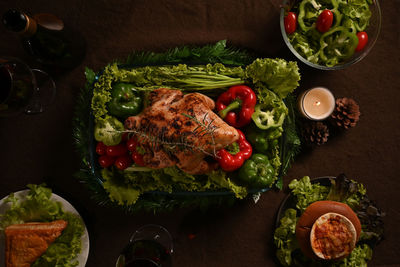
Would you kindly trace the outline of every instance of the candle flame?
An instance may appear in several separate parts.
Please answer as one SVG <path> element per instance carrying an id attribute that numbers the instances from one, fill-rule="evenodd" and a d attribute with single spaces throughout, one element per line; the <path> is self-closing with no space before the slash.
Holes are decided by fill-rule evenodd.
<path id="1" fill-rule="evenodd" d="M 318 106 L 322 103 L 319 101 L 315 101 L 314 105 L 317 106 Z"/>

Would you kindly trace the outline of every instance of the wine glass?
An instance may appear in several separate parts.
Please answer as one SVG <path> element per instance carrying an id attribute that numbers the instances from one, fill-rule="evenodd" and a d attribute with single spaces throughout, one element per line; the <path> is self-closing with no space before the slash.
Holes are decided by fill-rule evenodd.
<path id="1" fill-rule="evenodd" d="M 22 61 L 16 58 L 8 57 L 0 57 L 0 117 L 4 117 L 13 116 L 21 113 L 32 114 L 42 113 L 48 105 L 49 105 L 54 101 L 56 93 L 56 87 L 52 78 L 44 71 L 37 69 L 32 69 Z"/>
<path id="2" fill-rule="evenodd" d="M 116 267 L 172 267 L 171 258 L 171 254 L 173 251 L 173 244 L 171 235 L 165 228 L 159 225 L 151 224 L 140 227 L 134 234 L 133 234 L 128 245 L 124 248 L 119 257 L 116 264 Z"/>

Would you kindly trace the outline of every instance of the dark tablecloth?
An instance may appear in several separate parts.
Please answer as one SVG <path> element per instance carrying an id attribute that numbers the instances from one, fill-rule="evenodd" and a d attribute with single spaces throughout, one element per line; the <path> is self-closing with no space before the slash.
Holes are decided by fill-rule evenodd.
<path id="1" fill-rule="evenodd" d="M 33 14 L 43 12 L 54 13 L 63 19 L 67 25 L 80 30 L 87 40 L 87 53 L 83 63 L 71 71 L 55 76 L 58 93 L 54 104 L 44 113 L 33 116 L 21 115 L 17 117 L 0 119 L 0 197 L 24 188 L 26 184 L 45 182 L 74 205 L 84 216 L 90 235 L 90 251 L 87 267 L 113 266 L 119 253 L 135 229 L 147 223 L 161 224 L 169 230 L 174 238 L 175 251 L 173 255 L 173 266 L 276 266 L 272 239 L 276 213 L 286 192 L 269 191 L 263 195 L 257 205 L 250 199 L 230 207 L 204 212 L 188 210 L 178 210 L 171 213 L 126 215 L 123 211 L 99 206 L 92 200 L 87 188 L 72 176 L 80 167 L 79 157 L 74 150 L 72 135 L 72 120 L 74 107 L 79 90 L 84 83 L 84 66 L 99 70 L 107 63 L 118 58 L 125 58 L 131 51 L 161 51 L 181 45 L 202 45 L 226 39 L 229 44 L 250 50 L 262 57 L 280 57 L 291 60 L 295 60 L 284 43 L 279 28 L 279 0 L 226 0 L 222 1 L 146 0 L 68 0 L 53 1 L 43 0 L 2 0 L 0 4 L 0 14 L 10 7 L 17 7 Z M 317 85 L 329 87 L 336 97 L 352 97 L 359 103 L 362 115 L 358 125 L 344 134 L 333 138 L 326 144 L 299 156 L 284 179 L 285 187 L 290 180 L 308 175 L 314 177 L 343 173 L 365 184 L 369 195 L 387 214 L 385 221 L 386 238 L 374 251 L 371 266 L 400 266 L 400 209 L 399 153 L 400 135 L 400 74 L 399 70 L 400 26 L 400 0 L 382 1 L 382 30 L 374 48 L 366 58 L 352 67 L 338 71 L 318 71 L 299 63 L 302 76 L 299 91 Z M 24 53 L 17 37 L 0 26 L 0 54 L 22 58 L 32 67 L 39 66 Z M 195 234 L 194 238 L 189 238 L 189 234 Z"/>

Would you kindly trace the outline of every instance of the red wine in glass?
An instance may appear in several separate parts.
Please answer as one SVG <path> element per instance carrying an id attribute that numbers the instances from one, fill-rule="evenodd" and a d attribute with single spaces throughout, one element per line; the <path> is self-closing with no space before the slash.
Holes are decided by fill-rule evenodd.
<path id="1" fill-rule="evenodd" d="M 137 230 L 132 236 L 128 245 L 122 251 L 117 261 L 116 267 L 171 267 L 172 265 L 171 254 L 173 250 L 172 238 L 167 230 L 161 226 L 157 225 L 145 225 Z"/>
<path id="2" fill-rule="evenodd" d="M 123 253 L 125 256 L 126 263 L 125 264 L 126 267 L 161 267 L 171 267 L 171 257 L 170 253 L 167 248 L 166 248 L 156 241 L 152 240 L 139 240 L 132 242 L 124 249 Z"/>

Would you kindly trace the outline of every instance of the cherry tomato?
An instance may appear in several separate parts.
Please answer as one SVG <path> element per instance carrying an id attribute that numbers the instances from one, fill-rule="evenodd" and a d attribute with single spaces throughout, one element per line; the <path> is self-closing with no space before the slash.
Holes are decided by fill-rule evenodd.
<path id="1" fill-rule="evenodd" d="M 136 149 L 136 148 L 138 144 L 137 138 L 135 137 L 133 137 L 129 139 L 126 144 L 128 150 L 132 152 L 137 150 Z"/>
<path id="2" fill-rule="evenodd" d="M 107 155 L 103 155 L 99 157 L 98 161 L 101 167 L 106 168 L 107 168 L 114 164 L 115 160 L 115 158 Z"/>
<path id="3" fill-rule="evenodd" d="M 357 52 L 363 50 L 368 41 L 368 36 L 366 32 L 358 32 L 357 34 L 358 40 L 358 44 L 355 50 Z"/>
<path id="4" fill-rule="evenodd" d="M 140 166 L 144 166 L 145 164 L 144 165 L 143 155 L 142 155 L 135 151 L 136 152 L 132 152 L 132 159 L 135 163 L 136 164 Z"/>
<path id="5" fill-rule="evenodd" d="M 324 10 L 319 16 L 316 23 L 316 27 L 318 31 L 323 33 L 328 31 L 331 27 L 333 22 L 333 13 L 329 10 Z"/>
<path id="6" fill-rule="evenodd" d="M 288 12 L 288 13 L 284 19 L 284 25 L 286 33 L 291 34 L 295 32 L 296 31 L 297 23 L 297 17 L 296 13 L 292 12 Z"/>
<path id="7" fill-rule="evenodd" d="M 118 169 L 123 170 L 127 168 L 131 165 L 132 161 L 130 157 L 127 155 L 123 155 L 125 156 L 121 156 L 116 159 L 114 164 Z"/>
<path id="8" fill-rule="evenodd" d="M 127 150 L 126 145 L 124 143 L 120 143 L 120 144 L 113 146 L 108 146 L 106 149 L 106 153 L 108 156 L 117 157 L 121 156 L 126 155 L 128 151 Z"/>
<path id="9" fill-rule="evenodd" d="M 106 154 L 106 150 L 107 146 L 102 142 L 98 142 L 96 146 L 96 153 L 99 155 L 104 155 Z"/>

